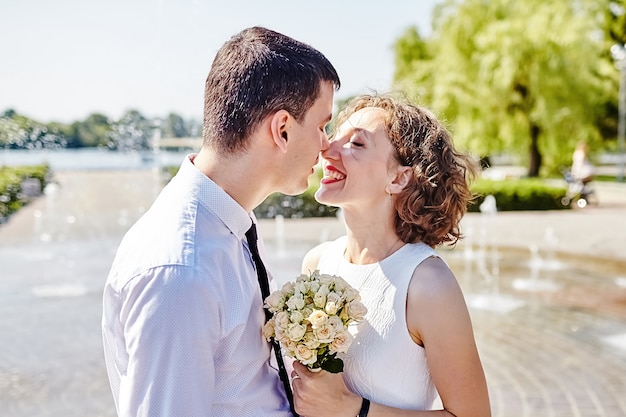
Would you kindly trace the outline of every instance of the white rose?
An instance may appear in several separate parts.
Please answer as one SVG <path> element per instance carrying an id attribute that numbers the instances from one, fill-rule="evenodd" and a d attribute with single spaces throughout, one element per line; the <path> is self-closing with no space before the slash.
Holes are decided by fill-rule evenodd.
<path id="1" fill-rule="evenodd" d="M 271 338 L 275 336 L 274 319 L 272 318 L 264 324 L 262 331 L 262 333 L 264 338 L 269 341 Z"/>
<path id="2" fill-rule="evenodd" d="M 308 281 L 318 281 L 320 276 L 319 270 L 315 270 L 311 272 L 307 278 L 308 278 Z"/>
<path id="3" fill-rule="evenodd" d="M 279 312 L 274 315 L 275 327 L 282 330 L 286 329 L 288 325 L 290 322 L 289 318 L 289 314 L 286 312 L 282 311 L 280 312 Z"/>
<path id="4" fill-rule="evenodd" d="M 325 307 L 326 303 L 326 294 L 323 293 L 323 291 L 318 291 L 314 296 L 313 300 L 315 307 L 319 308 L 321 309 Z"/>
<path id="5" fill-rule="evenodd" d="M 354 288 L 350 287 L 346 287 L 343 292 L 343 296 L 344 298 L 347 302 L 356 301 L 360 301 L 360 298 L 361 299 L 359 294 Z"/>
<path id="6" fill-rule="evenodd" d="M 304 344 L 311 349 L 316 349 L 320 346 L 320 342 L 312 331 L 307 331 L 304 336 L 302 342 Z"/>
<path id="7" fill-rule="evenodd" d="M 314 330 L 315 335 L 319 341 L 319 342 L 324 343 L 331 343 L 335 337 L 336 332 L 335 331 L 332 327 L 328 325 L 324 325 L 324 326 L 318 328 Z"/>
<path id="8" fill-rule="evenodd" d="M 302 364 L 306 365 L 315 363 L 317 360 L 317 355 L 315 351 L 302 344 L 298 344 L 295 350 L 295 355 L 296 359 L 300 361 Z"/>
<path id="9" fill-rule="evenodd" d="M 358 321 L 363 319 L 367 312 L 367 308 L 359 301 L 353 301 L 348 303 L 346 307 L 348 315 L 354 320 Z"/>
<path id="10" fill-rule="evenodd" d="M 311 292 L 315 293 L 319 290 L 320 286 L 320 283 L 317 281 L 313 281 L 309 283 L 309 288 Z"/>
<path id="11" fill-rule="evenodd" d="M 287 329 L 283 330 L 276 330 L 276 336 L 274 339 L 278 340 L 280 342 L 281 346 L 284 346 L 288 344 L 288 343 L 292 343 L 291 339 L 289 338 L 289 334 L 287 334 Z"/>
<path id="12" fill-rule="evenodd" d="M 335 331 L 338 331 L 345 328 L 343 322 L 340 317 L 336 316 L 330 316 L 327 322 L 327 325 L 331 326 Z"/>
<path id="13" fill-rule="evenodd" d="M 294 294 L 306 294 L 307 290 L 307 287 L 305 282 L 296 282 L 294 286 Z"/>
<path id="14" fill-rule="evenodd" d="M 331 285 L 334 279 L 335 278 L 331 275 L 325 274 L 320 274 L 319 278 L 318 279 L 321 285 L 326 285 L 327 287 Z"/>
<path id="15" fill-rule="evenodd" d="M 335 276 L 334 279 L 334 286 L 337 291 L 343 291 L 347 288 L 349 287 L 349 286 L 346 281 L 342 278 L 338 276 Z"/>
<path id="16" fill-rule="evenodd" d="M 285 343 L 289 341 L 289 339 L 286 334 L 285 334 L 283 329 L 280 329 L 276 327 L 274 328 L 275 332 L 274 339 L 278 341 L 282 344 L 284 345 Z"/>
<path id="17" fill-rule="evenodd" d="M 304 308 L 300 310 L 305 318 L 309 319 L 308 318 L 312 313 L 315 309 L 313 308 L 312 304 L 305 306 Z"/>
<path id="18" fill-rule="evenodd" d="M 330 344 L 329 350 L 333 353 L 338 352 L 343 353 L 347 352 L 348 349 L 352 343 L 354 337 L 347 331 L 342 329 L 336 332 L 334 340 Z"/>
<path id="19" fill-rule="evenodd" d="M 295 357 L 295 355 L 297 348 L 297 344 L 294 342 L 289 340 L 284 342 L 281 341 L 281 346 L 282 348 L 289 357 Z"/>
<path id="20" fill-rule="evenodd" d="M 284 284 L 281 290 L 282 291 L 284 295 L 293 295 L 294 291 L 294 285 L 292 282 L 288 282 Z"/>
<path id="21" fill-rule="evenodd" d="M 272 312 L 276 312 L 282 310 L 284 305 L 285 298 L 281 291 L 274 291 L 266 298 L 265 302 L 265 306 Z"/>
<path id="22" fill-rule="evenodd" d="M 301 323 L 304 319 L 304 316 L 301 311 L 297 310 L 295 310 L 291 312 L 290 317 L 290 321 L 293 323 L 297 323 L 297 324 Z"/>
<path id="23" fill-rule="evenodd" d="M 339 309 L 341 305 L 342 300 L 340 295 L 334 292 L 330 292 L 326 298 L 326 303 L 324 308 L 326 313 L 332 316 L 336 314 Z"/>
<path id="24" fill-rule="evenodd" d="M 308 317 L 307 319 L 310 323 L 313 329 L 316 329 L 321 327 L 327 322 L 328 318 L 328 316 L 324 311 L 320 310 L 314 310 Z"/>
<path id="25" fill-rule="evenodd" d="M 299 310 L 303 308 L 305 304 L 304 298 L 302 294 L 300 293 L 295 293 L 294 295 L 287 300 L 287 306 L 289 310 Z"/>
<path id="26" fill-rule="evenodd" d="M 321 293 L 325 295 L 325 296 L 329 294 L 330 292 L 330 290 L 329 285 L 325 284 L 321 284 L 317 292 L 317 293 Z"/>
<path id="27" fill-rule="evenodd" d="M 305 326 L 298 324 L 293 323 L 288 326 L 288 328 L 287 333 L 289 338 L 293 341 L 300 341 L 305 334 L 306 332 L 306 326 Z"/>

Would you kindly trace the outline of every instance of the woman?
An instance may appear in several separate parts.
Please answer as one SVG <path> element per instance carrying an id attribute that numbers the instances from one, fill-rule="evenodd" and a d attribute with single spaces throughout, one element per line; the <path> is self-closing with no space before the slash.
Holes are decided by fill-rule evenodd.
<path id="1" fill-rule="evenodd" d="M 353 329 L 354 341 L 344 358 L 344 374 L 313 373 L 297 362 L 292 373 L 296 409 L 302 415 L 309 417 L 334 415 L 339 416 L 424 416 L 489 417 L 490 408 L 486 383 L 465 301 L 455 276 L 433 248 L 444 243 L 453 244 L 461 237 L 459 223 L 472 196 L 467 183 L 476 173 L 473 161 L 453 148 L 451 136 L 430 111 L 387 96 L 362 96 L 354 99 L 338 117 L 338 129 L 328 149 L 322 152 L 324 175 L 316 197 L 319 202 L 342 208 L 347 234 L 335 241 L 321 244 L 305 255 L 303 273 L 318 269 L 322 272 L 341 276 L 359 291 L 369 314 Z M 431 410 L 438 393 L 444 410 Z"/>

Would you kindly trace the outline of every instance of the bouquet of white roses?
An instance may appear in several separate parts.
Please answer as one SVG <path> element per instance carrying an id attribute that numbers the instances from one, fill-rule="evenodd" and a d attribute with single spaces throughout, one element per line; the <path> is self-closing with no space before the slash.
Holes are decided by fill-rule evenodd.
<path id="1" fill-rule="evenodd" d="M 263 334 L 269 340 L 274 339 L 280 342 L 287 355 L 296 359 L 313 370 L 322 369 L 335 373 L 343 371 L 343 361 L 336 357 L 337 353 L 345 353 L 352 342 L 352 336 L 347 329 L 351 323 L 362 320 L 367 312 L 366 308 L 360 301 L 360 294 L 341 277 L 319 273 L 317 269 L 308 275 L 304 274 L 298 276 L 294 282 L 288 282 L 279 290 L 273 292 L 265 299 L 265 306 L 274 316 L 264 325 Z"/>

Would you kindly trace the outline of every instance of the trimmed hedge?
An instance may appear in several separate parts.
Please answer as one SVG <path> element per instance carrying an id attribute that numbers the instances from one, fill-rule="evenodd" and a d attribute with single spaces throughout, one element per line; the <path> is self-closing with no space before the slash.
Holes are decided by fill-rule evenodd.
<path id="1" fill-rule="evenodd" d="M 475 201 L 467 207 L 469 212 L 479 212 L 481 204 L 487 195 L 493 195 L 496 201 L 497 211 L 544 210 L 552 210 L 569 209 L 571 206 L 565 206 L 560 202 L 567 192 L 567 186 L 551 185 L 544 180 L 538 179 L 494 180 L 481 179 L 472 184 L 472 190 L 476 195 Z"/>
<path id="2" fill-rule="evenodd" d="M 552 185 L 542 179 L 494 180 L 479 179 L 471 187 L 476 196 L 474 200 L 468 207 L 469 212 L 479 212 L 481 204 L 487 195 L 493 195 L 496 201 L 497 211 L 552 210 L 570 209 L 570 206 L 564 206 L 561 202 L 567 191 L 567 186 Z M 315 192 L 319 186 L 319 180 L 312 182 L 307 190 L 302 194 L 295 196 L 287 196 L 277 193 L 270 196 L 254 211 L 258 218 L 272 218 L 279 214 L 287 218 L 322 217 L 335 216 L 337 208 L 318 204 L 314 197 Z"/>
<path id="3" fill-rule="evenodd" d="M 497 180 L 479 179 L 471 187 L 476 196 L 474 200 L 468 207 L 468 212 L 479 212 L 481 204 L 487 195 L 494 195 L 498 211 L 549 210 L 569 209 L 571 206 L 565 206 L 560 202 L 567 192 L 567 186 L 553 185 L 543 179 L 521 179 Z M 321 171 L 317 170 L 315 175 L 311 179 L 308 189 L 304 193 L 294 196 L 289 196 L 278 193 L 272 194 L 253 211 L 258 218 L 273 218 L 280 214 L 286 218 L 331 217 L 336 215 L 337 208 L 319 204 L 313 196 L 319 187 L 319 181 L 322 175 Z M 169 167 L 165 170 L 171 176 L 175 175 L 179 167 Z"/>
<path id="4" fill-rule="evenodd" d="M 337 208 L 324 205 L 317 202 L 314 197 L 315 192 L 318 187 L 315 183 L 313 187 L 310 186 L 304 193 L 294 196 L 289 196 L 277 193 L 271 195 L 260 205 L 253 211 L 258 218 L 275 218 L 278 214 L 286 218 L 293 218 L 295 219 L 309 217 L 332 217 L 336 216 Z"/>
<path id="5" fill-rule="evenodd" d="M 317 202 L 314 196 L 319 186 L 323 173 L 321 169 L 317 168 L 315 172 L 309 179 L 309 185 L 307 189 L 304 193 L 294 196 L 290 196 L 279 193 L 275 193 L 269 196 L 253 211 L 258 218 L 274 218 L 279 215 L 285 218 L 290 218 L 295 219 L 311 217 L 332 217 L 336 216 L 338 208 L 324 205 Z"/>
<path id="6" fill-rule="evenodd" d="M 541 179 L 495 180 L 480 179 L 472 185 L 472 191 L 477 195 L 468 208 L 469 212 L 479 212 L 481 204 L 487 195 L 493 195 L 496 201 L 497 211 L 550 210 L 570 209 L 570 206 L 564 206 L 561 202 L 567 191 L 566 186 L 552 185 Z M 318 204 L 313 195 L 319 186 L 319 179 L 321 174 L 317 174 L 318 179 L 313 181 L 304 193 L 296 196 L 287 196 L 277 193 L 270 196 L 254 211 L 258 218 L 272 218 L 278 215 L 282 215 L 286 218 L 327 217 L 336 215 L 337 208 Z"/>
<path id="7" fill-rule="evenodd" d="M 48 181 L 50 173 L 50 169 L 48 165 L 37 165 L 35 166 L 24 166 L 18 167 L 0 166 L 0 223 L 6 221 L 9 216 L 18 210 L 28 202 L 31 196 L 25 195 L 22 188 L 25 180 L 30 179 L 37 179 L 39 184 L 38 194 L 42 193 Z"/>

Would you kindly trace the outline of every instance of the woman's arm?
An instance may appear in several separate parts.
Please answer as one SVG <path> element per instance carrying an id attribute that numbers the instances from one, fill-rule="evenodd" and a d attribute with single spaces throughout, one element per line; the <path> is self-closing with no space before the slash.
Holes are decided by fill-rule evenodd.
<path id="1" fill-rule="evenodd" d="M 432 257 L 421 263 L 416 269 L 409 287 L 407 298 L 407 324 L 413 340 L 424 347 L 429 368 L 435 385 L 440 395 L 444 409 L 458 417 L 487 417 L 491 415 L 487 386 L 482 366 L 476 346 L 470 317 L 462 291 L 453 273 L 440 258 Z"/>
<path id="2" fill-rule="evenodd" d="M 413 340 L 425 348 L 428 364 L 436 387 L 442 399 L 444 410 L 417 411 L 399 409 L 372 402 L 369 409 L 368 417 L 388 416 L 395 417 L 437 417 L 489 417 L 491 413 L 486 382 L 476 347 L 470 317 L 460 288 L 453 274 L 440 258 L 428 258 L 415 270 L 407 295 L 407 323 Z M 348 390 L 341 374 L 332 374 L 324 371 L 313 373 L 300 363 L 294 363 L 293 376 L 298 375 L 293 384 L 296 409 L 300 414 L 313 417 L 330 415 L 352 417 L 357 416 L 363 399 Z"/>

